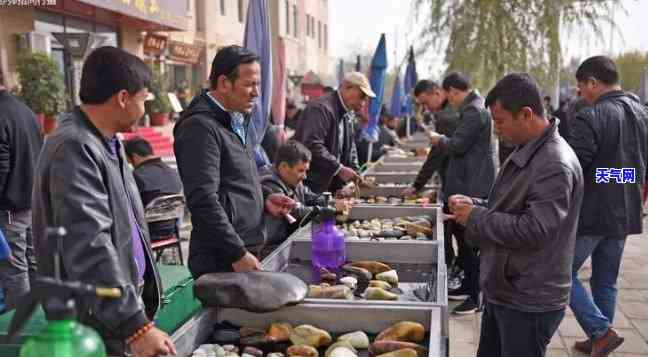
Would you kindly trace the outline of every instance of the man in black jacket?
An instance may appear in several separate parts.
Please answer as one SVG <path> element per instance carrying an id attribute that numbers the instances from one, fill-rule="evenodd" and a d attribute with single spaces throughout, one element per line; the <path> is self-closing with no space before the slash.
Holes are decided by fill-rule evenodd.
<path id="1" fill-rule="evenodd" d="M 648 161 L 648 111 L 635 97 L 625 94 L 619 85 L 619 74 L 613 61 L 607 57 L 597 56 L 586 59 L 575 73 L 581 96 L 590 106 L 580 110 L 574 117 L 569 142 L 579 158 L 585 178 L 585 195 L 580 215 L 572 273 L 573 285 L 570 306 L 589 340 L 575 343 L 575 348 L 595 356 L 606 356 L 624 341 L 612 328 L 616 303 L 617 291 L 616 284 L 627 235 L 642 233 L 642 195 Z M 592 268 L 590 283 L 592 295 L 589 295 L 577 277 L 579 269 L 590 255 Z"/>
<path id="2" fill-rule="evenodd" d="M 0 262 L 0 288 L 4 295 L 5 309 L 14 309 L 22 296 L 30 290 L 30 280 L 34 280 L 36 273 L 36 264 L 33 250 L 31 226 L 31 199 L 34 171 L 43 142 L 40 125 L 33 111 L 10 94 L 4 86 L 3 77 L 0 69 L 0 229 L 4 234 L 12 253 L 11 258 Z"/>
<path id="3" fill-rule="evenodd" d="M 500 139 L 517 147 L 500 170 L 487 202 L 459 194 L 450 197 L 450 208 L 455 220 L 466 227 L 466 238 L 480 247 L 481 273 L 480 279 L 485 301 L 478 352 L 477 357 L 523 356 L 528 357 L 544 357 L 547 346 L 563 318 L 570 294 L 571 267 L 580 205 L 583 198 L 583 176 L 577 157 L 563 138 L 559 135 L 556 121 L 545 118 L 539 85 L 527 74 L 510 74 L 498 82 L 488 95 L 486 105 L 490 107 L 496 132 Z"/>
<path id="4" fill-rule="evenodd" d="M 432 114 L 433 118 L 434 127 L 437 132 L 448 137 L 452 136 L 458 124 L 458 114 L 452 107 L 448 101 L 442 87 L 433 81 L 425 79 L 418 82 L 414 88 L 414 95 L 416 102 L 425 107 L 426 110 Z M 432 147 L 412 186 L 404 191 L 404 196 L 409 196 L 421 191 L 437 171 L 441 177 L 441 185 L 444 186 L 444 179 L 449 160 L 449 156 L 441 151 L 438 147 Z M 446 263 L 449 268 L 450 272 L 448 279 L 449 288 L 455 289 L 460 286 L 461 279 L 459 279 L 460 268 L 464 264 L 460 261 L 463 256 L 462 252 L 458 252 L 456 263 L 450 228 L 451 222 L 444 222 L 444 244 Z"/>
<path id="5" fill-rule="evenodd" d="M 134 138 L 124 143 L 125 153 L 129 162 L 134 166 L 133 175 L 140 193 L 143 205 L 145 207 L 156 198 L 167 195 L 178 194 L 182 192 L 182 183 L 176 170 L 170 167 L 158 156 L 154 155 L 153 149 L 149 142 L 142 138 Z"/>
<path id="6" fill-rule="evenodd" d="M 228 46 L 221 49 L 213 60 L 210 77 L 210 89 L 195 97 L 176 125 L 174 131 L 175 140 L 174 145 L 179 170 L 192 219 L 193 228 L 191 236 L 188 264 L 194 278 L 213 272 L 246 272 L 260 269 L 260 263 L 253 253 L 261 250 L 265 244 L 264 207 L 271 215 L 282 217 L 294 207 L 294 201 L 284 195 L 271 195 L 264 200 L 250 136 L 250 112 L 257 101 L 260 78 L 260 67 L 257 55 L 239 46 Z"/>
<path id="7" fill-rule="evenodd" d="M 461 73 L 452 73 L 443 80 L 442 86 L 449 102 L 459 113 L 458 127 L 450 137 L 434 132 L 429 134 L 432 146 L 437 147 L 442 154 L 448 156 L 448 164 L 443 187 L 443 193 L 446 198 L 454 194 L 463 194 L 471 197 L 482 198 L 487 198 L 495 176 L 495 163 L 491 116 L 484 106 L 484 98 L 471 88 L 470 81 Z M 457 240 L 462 257 L 462 263 L 465 277 L 460 287 L 448 292 L 449 299 L 459 300 L 465 298 L 465 302 L 454 309 L 454 313 L 473 313 L 479 308 L 479 264 L 478 249 L 473 246 L 468 246 L 464 238 L 465 229 L 460 225 L 453 223 L 449 229 Z M 445 209 L 447 212 L 447 200 Z"/>
<path id="8" fill-rule="evenodd" d="M 345 183 L 360 178 L 357 172 L 359 168 L 352 121 L 357 113 L 360 113 L 370 97 L 375 97 L 367 79 L 361 72 L 350 72 L 345 75 L 342 83 L 337 91 L 327 94 L 308 104 L 301 114 L 298 124 L 295 139 L 303 143 L 311 152 L 314 157 L 305 184 L 318 194 L 327 191 L 333 192 L 342 188 Z"/>
<path id="9" fill-rule="evenodd" d="M 134 168 L 133 175 L 136 183 L 145 209 L 156 198 L 168 195 L 173 195 L 182 193 L 182 184 L 177 170 L 170 167 L 158 156 L 154 155 L 151 145 L 144 138 L 135 138 L 128 141 L 124 144 L 125 153 L 128 160 Z M 148 224 L 150 236 L 152 241 L 161 239 L 175 233 L 179 223 L 176 218 L 169 220 L 157 221 Z"/>
<path id="10" fill-rule="evenodd" d="M 154 315 L 160 305 L 161 283 L 149 243 L 149 235 L 139 194 L 117 133 L 131 130 L 144 113 L 144 105 L 152 77 L 150 69 L 137 57 L 115 47 L 102 47 L 95 50 L 86 58 L 83 68 L 79 95 L 82 104 L 64 118 L 55 132 L 48 137 L 38 162 L 33 198 L 33 221 L 34 245 L 40 274 L 52 277 L 55 273 L 55 262 L 52 256 L 57 244 L 46 233 L 47 227 L 64 227 L 68 234 L 62 239 L 61 268 L 64 280 L 76 280 L 100 286 L 120 288 L 122 295 L 119 299 L 105 299 L 82 306 L 80 320 L 98 331 L 105 342 L 109 355 L 120 356 L 129 348 L 135 357 L 151 357 L 161 354 L 175 353 L 173 344 L 166 334 L 153 326 Z"/>

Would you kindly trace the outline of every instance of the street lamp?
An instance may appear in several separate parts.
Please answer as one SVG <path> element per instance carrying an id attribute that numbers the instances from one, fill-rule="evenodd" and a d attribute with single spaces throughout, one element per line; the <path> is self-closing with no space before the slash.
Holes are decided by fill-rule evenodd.
<path id="1" fill-rule="evenodd" d="M 106 37 L 92 33 L 51 33 L 55 38 L 64 48 L 70 55 L 72 60 L 71 66 L 65 69 L 71 76 L 72 90 L 73 96 L 72 100 L 75 105 L 80 105 L 79 94 L 82 66 L 82 62 L 92 49 L 105 41 Z"/>

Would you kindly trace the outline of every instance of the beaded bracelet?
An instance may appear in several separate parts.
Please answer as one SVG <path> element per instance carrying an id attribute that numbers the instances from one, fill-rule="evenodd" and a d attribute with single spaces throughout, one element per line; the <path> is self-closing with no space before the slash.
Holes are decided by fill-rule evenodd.
<path id="1" fill-rule="evenodd" d="M 149 322 L 149 323 L 137 330 L 133 335 L 126 339 L 126 343 L 129 345 L 131 344 L 140 338 L 146 333 L 154 327 L 154 323 L 153 322 Z"/>

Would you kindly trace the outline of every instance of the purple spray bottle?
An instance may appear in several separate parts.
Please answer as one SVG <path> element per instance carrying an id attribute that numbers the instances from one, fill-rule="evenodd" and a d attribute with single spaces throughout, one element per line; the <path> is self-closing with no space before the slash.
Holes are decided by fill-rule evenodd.
<path id="1" fill-rule="evenodd" d="M 335 222 L 336 210 L 331 204 L 331 193 L 325 192 L 324 194 L 326 205 L 320 209 L 319 215 L 314 218 L 312 224 L 312 257 L 313 271 L 319 276 L 318 272 L 323 268 L 333 273 L 337 274 L 346 261 L 346 247 L 344 234 L 336 227 Z"/>

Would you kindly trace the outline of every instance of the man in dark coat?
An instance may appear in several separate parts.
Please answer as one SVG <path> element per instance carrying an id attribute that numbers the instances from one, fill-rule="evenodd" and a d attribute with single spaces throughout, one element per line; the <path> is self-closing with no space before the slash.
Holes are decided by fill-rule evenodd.
<path id="1" fill-rule="evenodd" d="M 333 192 L 342 188 L 345 183 L 358 179 L 358 158 L 354 140 L 353 121 L 356 114 L 362 111 L 369 98 L 375 96 L 366 77 L 361 72 L 350 72 L 345 75 L 342 83 L 337 91 L 325 95 L 309 103 L 301 114 L 298 124 L 295 139 L 303 143 L 311 152 L 314 157 L 305 184 L 318 194 L 327 191 Z"/>
<path id="2" fill-rule="evenodd" d="M 617 291 L 616 284 L 627 235 L 642 233 L 642 196 L 648 163 L 648 110 L 633 96 L 629 96 L 621 90 L 617 67 L 611 59 L 603 56 L 597 56 L 586 59 L 575 73 L 582 99 L 590 106 L 577 112 L 572 123 L 572 130 L 569 142 L 579 158 L 585 178 L 585 195 L 580 215 L 572 273 L 573 285 L 570 306 L 589 340 L 575 343 L 575 348 L 595 356 L 606 356 L 624 341 L 613 328 Z M 590 256 L 593 275 L 590 280 L 591 297 L 578 279 L 578 271 Z"/>
<path id="3" fill-rule="evenodd" d="M 33 111 L 20 101 L 10 94 L 4 86 L 3 76 L 0 69 L 0 229 L 4 234 L 11 251 L 11 258 L 0 262 L 0 288 L 4 296 L 5 309 L 14 309 L 22 296 L 30 290 L 30 280 L 34 280 L 36 273 L 36 264 L 33 250 L 31 222 L 31 199 L 35 168 L 43 142 L 40 125 Z M 2 301 L 0 296 L 0 306 Z"/>
<path id="4" fill-rule="evenodd" d="M 144 138 L 135 138 L 125 142 L 124 146 L 126 155 L 129 161 L 134 167 L 133 175 L 136 183 L 145 209 L 155 199 L 163 196 L 181 194 L 183 190 L 181 181 L 178 172 L 165 163 L 159 156 L 154 155 L 151 145 Z M 167 236 L 176 233 L 177 225 L 177 219 L 172 219 L 162 221 L 152 222 L 148 224 L 151 240 L 156 240 Z"/>
<path id="5" fill-rule="evenodd" d="M 371 159 L 372 163 L 378 160 L 388 151 L 398 145 L 398 138 L 394 131 L 397 128 L 399 120 L 391 115 L 384 108 L 381 112 L 381 116 L 378 136 L 378 140 L 371 145 L 362 135 L 363 126 L 359 125 L 355 128 L 355 134 L 354 136 L 357 149 L 358 159 L 360 165 L 364 165 L 367 161 L 369 153 L 368 152 L 370 146 L 372 147 Z"/>
<path id="6" fill-rule="evenodd" d="M 270 173 L 262 176 L 262 185 L 264 197 L 274 194 L 283 194 L 295 200 L 298 204 L 289 214 L 297 221 L 291 223 L 284 217 L 277 218 L 266 214 L 266 223 L 269 245 L 275 245 L 281 243 L 301 225 L 305 224 L 304 220 L 312 211 L 314 206 L 322 206 L 326 204 L 324 196 L 313 192 L 303 183 L 312 160 L 310 151 L 302 144 L 294 140 L 290 140 L 278 148 L 277 159 Z M 341 210 L 348 208 L 345 200 L 336 200 L 335 205 Z"/>
<path id="7" fill-rule="evenodd" d="M 485 300 L 480 339 L 477 357 L 517 356 L 544 357 L 549 342 L 563 319 L 570 295 L 571 266 L 580 206 L 583 196 L 583 176 L 577 157 L 563 138 L 559 135 L 557 121 L 545 116 L 538 84 L 527 74 L 510 74 L 498 82 L 488 95 L 486 105 L 490 107 L 496 132 L 500 139 L 517 147 L 501 168 L 487 201 L 460 195 L 450 196 L 450 208 L 455 220 L 466 227 L 466 238 L 480 248 L 481 270 L 480 280 Z"/>
<path id="8" fill-rule="evenodd" d="M 425 107 L 426 110 L 432 114 L 434 127 L 437 132 L 448 137 L 452 136 L 458 124 L 458 114 L 449 103 L 441 86 L 435 82 L 430 80 L 420 80 L 416 85 L 414 89 L 414 95 L 416 102 Z M 439 147 L 432 147 L 411 188 L 406 189 L 404 193 L 407 197 L 421 191 L 436 172 L 438 172 L 442 179 L 441 184 L 443 186 L 449 158 L 447 154 L 441 151 Z M 451 273 L 449 277 L 449 284 L 453 281 L 455 281 L 458 274 L 458 269 L 452 269 L 454 265 L 455 256 L 451 238 L 452 237 L 449 225 L 453 222 L 445 222 L 444 237 L 444 244 L 446 264 L 451 268 Z M 456 288 L 459 286 L 454 286 L 451 288 Z M 460 251 L 459 255 L 463 256 Z"/>
<path id="9" fill-rule="evenodd" d="M 443 189 L 444 197 L 449 197 L 454 194 L 461 194 L 478 198 L 487 198 L 495 176 L 495 157 L 491 117 L 484 105 L 484 98 L 471 88 L 470 82 L 462 73 L 452 73 L 443 80 L 442 86 L 450 103 L 459 113 L 459 124 L 451 137 L 433 132 L 429 134 L 432 146 L 438 147 L 441 153 L 447 155 L 449 159 Z M 479 308 L 479 264 L 478 249 L 473 246 L 465 246 L 459 249 L 463 252 L 462 265 L 465 275 L 461 287 L 448 291 L 448 298 L 457 300 L 465 298 L 465 302 L 453 309 L 455 313 L 473 313 Z M 464 227 L 457 224 L 451 224 L 450 230 L 456 238 L 459 245 L 466 245 Z M 447 200 L 445 206 L 447 212 Z"/>
<path id="10" fill-rule="evenodd" d="M 143 206 L 145 207 L 156 198 L 167 195 L 178 194 L 182 192 L 182 184 L 178 172 L 163 162 L 162 158 L 154 154 L 153 149 L 149 142 L 142 138 L 134 138 L 124 143 L 125 152 L 129 161 L 134 167 L 133 175 L 141 195 Z"/>
<path id="11" fill-rule="evenodd" d="M 81 305 L 79 320 L 99 331 L 110 356 L 122 356 L 128 349 L 137 357 L 148 357 L 176 353 L 171 339 L 162 331 L 153 326 L 154 315 L 160 306 L 162 290 L 160 279 L 149 243 L 149 235 L 139 194 L 121 143 L 115 135 L 119 132 L 130 131 L 144 113 L 144 106 L 152 78 L 151 71 L 141 59 L 120 49 L 112 47 L 100 47 L 91 53 L 84 62 L 79 95 L 82 105 L 64 118 L 58 128 L 46 141 L 39 159 L 34 185 L 33 202 L 33 234 L 39 274 L 52 277 L 55 273 L 55 260 L 52 253 L 57 250 L 56 243 L 46 232 L 48 227 L 64 227 L 68 234 L 62 239 L 61 260 L 61 274 L 64 279 L 120 289 L 122 296 L 117 299 L 105 299 Z"/>
<path id="12" fill-rule="evenodd" d="M 246 272 L 260 269 L 259 259 L 252 253 L 261 251 L 265 243 L 264 208 L 272 215 L 282 216 L 293 208 L 294 201 L 282 195 L 271 195 L 264 200 L 250 136 L 250 114 L 259 94 L 260 68 L 257 54 L 239 46 L 228 46 L 221 49 L 214 58 L 210 74 L 211 88 L 195 97 L 174 128 L 174 148 L 187 202 L 192 218 L 193 229 L 191 235 L 188 264 L 194 278 L 213 272 Z"/>

